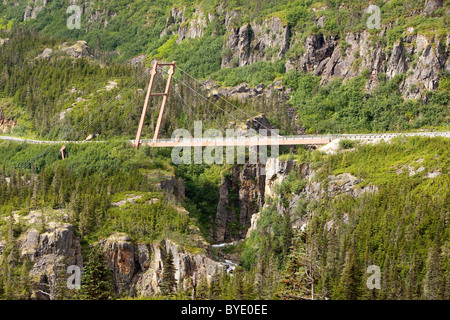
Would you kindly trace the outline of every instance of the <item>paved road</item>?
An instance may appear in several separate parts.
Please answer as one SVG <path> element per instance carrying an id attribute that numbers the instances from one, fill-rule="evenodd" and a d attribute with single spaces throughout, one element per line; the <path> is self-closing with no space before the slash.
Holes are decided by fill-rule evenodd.
<path id="1" fill-rule="evenodd" d="M 8 141 L 23 142 L 33 144 L 63 144 L 78 143 L 82 143 L 87 142 L 85 141 L 46 141 L 42 140 L 24 139 L 15 137 L 7 136 L 0 136 L 0 139 Z M 107 141 L 86 141 L 88 142 L 105 142 Z"/>
<path id="2" fill-rule="evenodd" d="M 450 138 L 450 132 L 417 132 L 413 133 L 397 133 L 365 134 L 344 134 L 322 135 L 309 135 L 287 136 L 283 136 L 282 138 L 274 139 L 272 143 L 279 141 L 280 144 L 285 144 L 288 142 L 294 144 L 313 144 L 317 141 L 317 144 L 323 144 L 323 141 L 327 140 L 331 141 L 337 139 L 352 139 L 356 140 L 377 139 L 387 139 L 400 136 L 411 136 L 434 137 L 440 136 Z M 79 143 L 83 143 L 86 141 L 45 141 L 29 139 L 24 139 L 8 136 L 0 136 L 0 139 L 11 141 L 22 142 L 34 144 L 60 144 Z M 168 143 L 173 145 L 174 141 L 170 139 L 160 139 L 155 142 L 151 140 L 141 140 L 142 143 L 147 144 L 159 144 L 164 145 Z M 201 144 L 209 142 L 220 141 L 227 142 L 226 138 L 221 140 L 211 139 L 194 139 L 191 142 L 196 143 L 200 142 Z M 243 139 L 246 141 L 258 141 L 258 137 L 250 138 L 252 137 Z M 90 142 L 107 142 L 105 141 L 87 141 Z M 265 140 L 272 140 L 264 137 Z M 134 143 L 134 140 L 130 140 L 131 143 Z M 237 137 L 235 141 L 239 140 Z M 298 143 L 294 142 L 298 140 Z"/>

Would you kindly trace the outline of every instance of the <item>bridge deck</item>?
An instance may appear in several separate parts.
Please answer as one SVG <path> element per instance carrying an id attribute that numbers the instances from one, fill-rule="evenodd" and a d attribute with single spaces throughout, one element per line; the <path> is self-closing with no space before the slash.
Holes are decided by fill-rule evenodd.
<path id="1" fill-rule="evenodd" d="M 220 138 L 186 139 L 178 141 L 170 139 L 146 140 L 140 140 L 142 145 L 147 145 L 153 147 L 174 147 L 217 146 L 252 146 L 275 145 L 324 145 L 329 143 L 335 139 L 360 139 L 364 140 L 379 139 L 388 139 L 400 136 L 411 136 L 434 137 L 439 136 L 450 137 L 450 132 L 414 132 L 412 133 L 399 133 L 369 134 L 345 134 L 323 135 L 306 135 L 290 136 L 268 137 L 252 137 Z"/>
<path id="2" fill-rule="evenodd" d="M 141 139 L 141 145 L 148 145 L 152 147 L 199 146 L 241 146 L 264 145 L 298 145 L 302 144 L 319 145 L 326 144 L 336 139 L 368 140 L 375 139 L 388 139 L 400 136 L 410 137 L 414 136 L 427 137 L 435 137 L 439 136 L 443 137 L 450 138 L 450 131 L 442 131 L 440 132 L 421 132 L 401 133 L 345 134 L 317 135 L 286 136 L 277 138 L 265 137 L 236 138 L 234 139 L 227 138 L 217 139 L 208 138 L 198 139 L 189 139 L 177 142 L 173 140 L 169 139 L 147 140 Z M 0 136 L 0 140 L 11 141 L 34 144 L 54 144 L 87 143 L 104 143 L 108 141 L 99 140 L 83 141 L 44 141 L 29 139 L 23 139 L 11 136 Z M 127 140 L 134 145 L 135 140 Z"/>
<path id="3" fill-rule="evenodd" d="M 321 145 L 330 143 L 330 138 L 303 138 L 299 139 L 293 138 L 280 139 L 266 138 L 254 139 L 248 139 L 190 139 L 178 141 L 171 140 L 163 141 L 142 141 L 141 145 L 147 145 L 153 147 L 195 147 L 199 146 L 203 147 L 210 146 L 261 146 L 268 145 L 266 146 L 275 145 L 298 145 L 302 144 L 311 145 Z"/>

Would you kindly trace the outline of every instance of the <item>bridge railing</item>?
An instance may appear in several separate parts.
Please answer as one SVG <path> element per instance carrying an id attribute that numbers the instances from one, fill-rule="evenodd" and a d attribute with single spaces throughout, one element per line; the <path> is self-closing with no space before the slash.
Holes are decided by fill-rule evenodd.
<path id="1" fill-rule="evenodd" d="M 418 132 L 414 133 L 386 133 L 378 134 L 374 133 L 370 134 L 345 134 L 303 135 L 272 136 L 255 136 L 247 137 L 243 136 L 231 137 L 218 137 L 186 138 L 177 140 L 177 142 L 187 141 L 196 142 L 231 141 L 253 141 L 269 139 L 272 140 L 295 140 L 318 139 L 327 139 L 331 140 L 340 139 L 350 139 L 354 140 L 363 139 L 369 139 L 392 138 L 402 136 L 417 136 L 432 137 L 439 136 L 450 137 L 450 132 Z M 161 143 L 174 142 L 175 140 L 166 138 L 164 139 L 159 139 L 155 140 L 151 139 L 141 139 L 141 143 Z M 134 143 L 134 139 L 129 141 Z"/>

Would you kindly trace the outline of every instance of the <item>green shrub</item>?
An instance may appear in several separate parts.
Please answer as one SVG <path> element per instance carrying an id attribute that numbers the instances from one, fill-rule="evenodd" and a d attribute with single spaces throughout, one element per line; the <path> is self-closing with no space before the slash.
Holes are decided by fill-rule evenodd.
<path id="1" fill-rule="evenodd" d="M 349 149 L 354 147 L 355 145 L 355 141 L 350 140 L 346 139 L 341 139 L 339 142 L 339 147 L 342 149 Z"/>

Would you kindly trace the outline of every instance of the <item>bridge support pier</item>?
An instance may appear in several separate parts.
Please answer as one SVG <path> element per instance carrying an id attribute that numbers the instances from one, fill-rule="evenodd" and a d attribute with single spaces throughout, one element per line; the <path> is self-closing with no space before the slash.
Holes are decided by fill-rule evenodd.
<path id="1" fill-rule="evenodd" d="M 153 139 L 155 142 L 158 138 L 159 132 L 166 103 L 167 103 L 168 96 L 171 82 L 175 67 L 176 66 L 175 61 L 171 63 L 160 63 L 156 60 L 152 67 L 149 84 L 139 124 L 135 141 L 134 147 L 137 149 L 141 145 L 140 141 L 147 111 L 148 107 L 149 100 L 151 96 L 163 96 L 163 98 Z M 165 89 L 164 93 L 152 93 L 153 86 L 155 77 L 159 66 L 170 66 L 168 73 L 169 76 L 167 80 Z"/>

